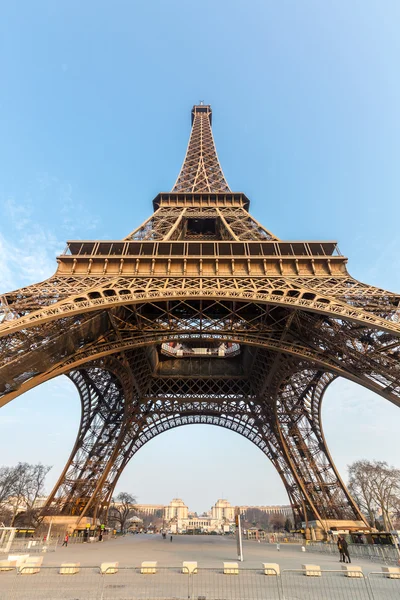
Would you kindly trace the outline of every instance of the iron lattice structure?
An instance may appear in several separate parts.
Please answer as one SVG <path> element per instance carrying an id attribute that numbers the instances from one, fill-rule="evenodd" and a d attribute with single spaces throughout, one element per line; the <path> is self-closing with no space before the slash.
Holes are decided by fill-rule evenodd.
<path id="1" fill-rule="evenodd" d="M 172 192 L 159 194 L 153 202 L 154 214 L 122 241 L 69 241 L 65 253 L 58 257 L 58 271 L 48 280 L 1 296 L 0 322 L 0 400 L 1 406 L 41 383 L 64 373 L 75 383 L 82 401 L 82 416 L 77 439 L 69 459 L 49 499 L 46 509 L 61 515 L 98 517 L 109 504 L 117 480 L 127 463 L 142 445 L 165 430 L 192 423 L 207 423 L 231 429 L 248 438 L 266 454 L 278 470 L 291 501 L 296 522 L 319 520 L 326 529 L 335 521 L 365 522 L 336 470 L 328 450 L 321 423 L 321 403 L 328 385 L 340 375 L 400 405 L 400 352 L 399 295 L 358 282 L 350 276 L 335 242 L 280 241 L 249 214 L 249 201 L 244 194 L 231 192 L 219 164 L 211 130 L 211 107 L 199 104 L 192 110 L 192 131 L 184 163 Z"/>

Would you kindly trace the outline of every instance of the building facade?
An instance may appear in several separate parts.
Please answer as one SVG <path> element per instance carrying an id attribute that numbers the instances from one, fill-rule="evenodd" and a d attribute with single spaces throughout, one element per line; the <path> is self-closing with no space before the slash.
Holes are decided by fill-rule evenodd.
<path id="1" fill-rule="evenodd" d="M 234 517 L 235 509 L 230 503 L 230 502 L 225 499 L 219 499 L 211 509 L 211 515 L 213 519 L 221 520 L 225 520 L 229 522 L 234 521 Z"/>
<path id="2" fill-rule="evenodd" d="M 269 515 L 281 515 L 287 518 L 293 518 L 293 513 L 291 505 L 272 505 L 270 506 L 240 506 L 240 511 L 241 515 L 245 515 L 246 512 L 250 510 L 255 509 L 262 511 Z"/>
<path id="3" fill-rule="evenodd" d="M 163 513 L 165 507 L 164 505 L 150 504 L 136 504 L 135 507 L 135 511 L 149 516 L 153 516 L 160 512 Z"/>
<path id="4" fill-rule="evenodd" d="M 210 511 L 200 516 L 195 513 L 189 512 L 188 508 L 181 499 L 173 499 L 169 505 L 164 508 L 164 523 L 166 528 L 173 533 L 214 533 L 221 534 L 229 532 L 234 523 L 234 509 L 228 501 L 224 499 L 219 499 L 211 509 Z"/>
<path id="5" fill-rule="evenodd" d="M 179 520 L 184 520 L 188 518 L 188 508 L 185 504 L 182 499 L 174 498 L 170 503 L 170 504 L 164 507 L 164 520 L 168 523 Z"/>

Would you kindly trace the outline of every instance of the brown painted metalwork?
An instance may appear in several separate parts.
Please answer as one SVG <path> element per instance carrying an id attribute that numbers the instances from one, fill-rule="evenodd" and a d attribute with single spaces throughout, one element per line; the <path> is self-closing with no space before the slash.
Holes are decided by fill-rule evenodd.
<path id="1" fill-rule="evenodd" d="M 191 423 L 207 423 L 231 429 L 248 438 L 268 456 L 277 469 L 289 495 L 297 522 L 318 519 L 326 529 L 333 520 L 363 522 L 363 518 L 340 478 L 327 448 L 321 424 L 321 403 L 327 387 L 338 375 L 358 383 L 400 406 L 400 344 L 399 295 L 358 282 L 350 276 L 335 242 L 281 241 L 250 216 L 248 197 L 230 190 L 218 161 L 211 130 L 211 107 L 199 104 L 192 110 L 192 131 L 184 163 L 172 192 L 158 194 L 153 203 L 154 211 L 148 220 L 121 241 L 69 241 L 65 253 L 58 257 L 58 271 L 48 280 L 1 296 L 0 312 L 0 406 L 41 383 L 62 374 L 68 375 L 78 388 L 82 404 L 82 418 L 76 442 L 66 466 L 49 499 L 47 510 L 64 515 L 97 516 L 107 507 L 120 474 L 132 456 L 148 441 L 165 430 Z"/>

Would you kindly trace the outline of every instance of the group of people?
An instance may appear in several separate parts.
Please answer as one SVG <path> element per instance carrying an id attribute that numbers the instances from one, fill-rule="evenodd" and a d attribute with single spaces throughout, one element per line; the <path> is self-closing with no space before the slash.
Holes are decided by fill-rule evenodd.
<path id="1" fill-rule="evenodd" d="M 162 538 L 165 539 L 166 539 L 167 534 L 165 533 L 167 532 L 162 532 Z M 173 538 L 171 534 L 170 536 L 170 541 L 171 543 Z"/>
<path id="2" fill-rule="evenodd" d="M 337 544 L 340 556 L 340 560 L 339 562 L 347 563 L 351 563 L 351 561 L 348 549 L 348 544 L 344 537 L 340 535 L 339 534 Z"/>

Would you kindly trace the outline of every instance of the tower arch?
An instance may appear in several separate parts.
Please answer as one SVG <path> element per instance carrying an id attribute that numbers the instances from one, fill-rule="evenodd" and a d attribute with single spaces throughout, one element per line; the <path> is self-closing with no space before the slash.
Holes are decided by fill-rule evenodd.
<path id="1" fill-rule="evenodd" d="M 219 162 L 211 130 L 212 108 L 203 104 L 192 107 L 192 132 L 182 168 L 171 192 L 158 194 L 153 202 L 154 214 L 122 240 L 70 241 L 58 261 L 56 274 L 43 282 L 0 296 L 0 406 L 42 382 L 66 373 L 78 387 L 82 405 L 82 421 L 73 451 L 45 509 L 78 521 L 84 517 L 95 519 L 107 506 L 119 475 L 138 448 L 167 427 L 172 428 L 191 419 L 217 420 L 214 424 L 237 430 L 267 453 L 284 481 L 297 521 L 318 523 L 324 531 L 333 526 L 363 527 L 363 518 L 345 487 L 331 459 L 322 428 L 320 410 L 324 390 L 335 377 L 346 377 L 400 406 L 400 295 L 358 282 L 347 271 L 347 258 L 341 255 L 335 242 L 280 240 L 249 214 L 250 200 L 242 193 L 230 191 Z"/>

